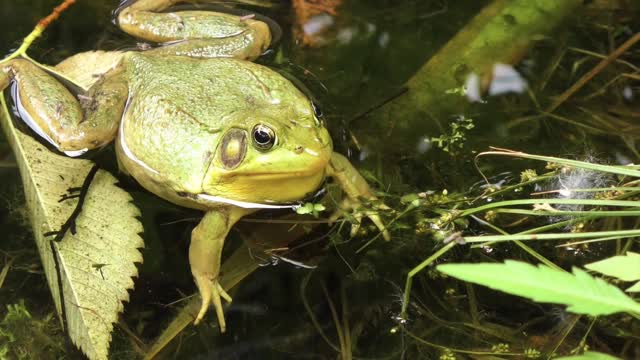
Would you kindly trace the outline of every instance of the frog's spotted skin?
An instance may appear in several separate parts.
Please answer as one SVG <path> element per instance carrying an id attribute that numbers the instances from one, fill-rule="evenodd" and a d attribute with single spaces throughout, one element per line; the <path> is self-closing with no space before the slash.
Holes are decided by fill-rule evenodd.
<path id="1" fill-rule="evenodd" d="M 266 67 L 250 62 L 266 49 L 271 39 L 269 26 L 255 19 L 205 11 L 160 12 L 179 2 L 175 0 L 137 0 L 119 11 L 118 25 L 128 33 L 146 40 L 167 43 L 161 47 L 142 52 L 92 52 L 79 54 L 46 71 L 26 59 L 16 59 L 0 64 L 0 89 L 12 82 L 21 116 L 41 135 L 63 152 L 73 155 L 108 144 L 115 139 L 119 166 L 149 191 L 179 205 L 203 210 L 206 214 L 192 232 L 189 256 L 192 273 L 204 301 L 195 322 L 201 321 L 211 303 L 215 307 L 221 331 L 226 328 L 221 299 L 232 300 L 218 282 L 222 247 L 229 229 L 242 217 L 261 208 L 293 207 L 293 202 L 316 190 L 327 175 L 333 177 L 343 188 L 351 205 L 358 204 L 359 198 L 375 199 L 367 183 L 344 157 L 333 152 L 331 138 L 319 120 L 309 99 L 284 77 Z M 49 73 L 54 72 L 73 80 L 84 92 L 73 94 Z M 366 215 L 389 237 L 378 215 L 370 212 Z"/>

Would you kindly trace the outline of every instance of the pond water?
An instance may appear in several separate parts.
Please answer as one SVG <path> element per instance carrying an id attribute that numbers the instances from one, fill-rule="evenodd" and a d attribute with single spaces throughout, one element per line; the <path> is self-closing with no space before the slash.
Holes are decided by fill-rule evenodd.
<path id="1" fill-rule="evenodd" d="M 493 82 L 486 73 L 471 78 L 466 68 L 457 68 L 469 90 L 442 86 L 437 78 L 425 85 L 440 94 L 434 102 L 401 107 L 402 99 L 418 89 L 404 87 L 413 76 L 491 1 L 403 0 L 274 1 L 270 6 L 239 5 L 273 18 L 282 28 L 282 38 L 259 62 L 291 76 L 304 85 L 320 105 L 337 151 L 346 155 L 396 212 L 383 215 L 392 232 L 392 241 L 384 242 L 368 222 L 358 236 L 350 239 L 348 226 L 310 226 L 316 219 L 293 226 L 250 222 L 274 222 L 289 213 L 257 214 L 233 231 L 224 254 L 259 240 L 296 236 L 292 252 L 280 257 L 277 249 L 260 256 L 260 267 L 242 281 L 232 294 L 235 302 L 227 310 L 228 333 L 219 335 L 212 310 L 206 325 L 186 328 L 162 355 L 168 358 L 273 359 L 291 358 L 462 359 L 511 353 L 518 358 L 570 354 L 572 350 L 589 348 L 627 358 L 640 358 L 639 322 L 625 315 L 613 315 L 597 321 L 566 312 L 563 306 L 542 304 L 446 278 L 431 266 L 415 277 L 407 316 L 400 317 L 407 273 L 443 246 L 442 241 L 461 230 L 466 236 L 493 233 L 479 218 L 465 217 L 438 228 L 446 214 L 472 207 L 471 199 L 519 182 L 521 170 L 532 169 L 545 174 L 544 163 L 485 157 L 476 163 L 476 155 L 492 146 L 545 155 L 620 165 L 638 162 L 640 56 L 637 43 L 601 71 L 554 112 L 549 107 L 597 63 L 640 30 L 640 6 L 631 0 L 597 0 L 564 14 L 551 32 L 537 34 L 523 45 L 503 50 L 514 54 L 494 68 Z M 60 328 L 28 222 L 19 171 L 6 140 L 0 136 L 0 262 L 9 272 L 0 276 L 0 357 L 47 358 L 71 357 Z M 144 262 L 119 326 L 114 329 L 111 359 L 140 358 L 145 346 L 151 344 L 178 311 L 185 297 L 195 292 L 188 262 L 189 235 L 201 214 L 174 206 L 149 194 L 123 176 L 122 181 L 141 211 L 145 232 Z M 138 41 L 119 31 L 111 19 L 117 0 L 78 0 L 29 50 L 31 57 L 50 65 L 81 51 L 133 49 Z M 57 0 L 0 1 L 0 54 L 10 54 Z M 638 251 L 638 241 L 596 244 L 589 247 L 555 248 L 556 243 L 537 243 L 531 247 L 565 269 L 616 254 L 621 248 Z M 586 171 L 513 189 L 496 197 L 485 196 L 481 203 L 520 197 L 557 187 L 588 188 L 618 184 L 617 178 Z M 521 248 L 512 243 L 474 248 L 467 245 L 457 247 L 437 262 L 482 262 L 516 259 L 538 263 Z M 513 215 L 495 223 L 512 233 L 563 219 L 528 220 Z M 5 305 L 23 304 L 32 316 L 28 321 L 11 323 Z M 638 226 L 631 219 L 585 224 L 592 229 Z M 117 174 L 110 149 L 96 160 Z M 469 44 L 482 26 L 469 26 Z M 470 91 L 476 82 L 492 94 Z M 29 340 L 10 340 L 9 332 L 22 335 Z M 422 198 L 418 209 L 407 205 Z M 464 42 L 456 51 L 465 54 Z M 457 61 L 443 56 L 439 61 Z"/>

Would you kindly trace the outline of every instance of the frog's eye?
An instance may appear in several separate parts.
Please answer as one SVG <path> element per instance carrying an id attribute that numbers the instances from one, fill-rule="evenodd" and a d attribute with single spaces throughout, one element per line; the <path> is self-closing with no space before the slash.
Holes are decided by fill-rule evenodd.
<path id="1" fill-rule="evenodd" d="M 271 128 L 267 126 L 262 124 L 258 124 L 253 128 L 252 135 L 254 145 L 257 149 L 262 151 L 266 151 L 272 148 L 275 143 L 276 138 L 275 133 Z"/>

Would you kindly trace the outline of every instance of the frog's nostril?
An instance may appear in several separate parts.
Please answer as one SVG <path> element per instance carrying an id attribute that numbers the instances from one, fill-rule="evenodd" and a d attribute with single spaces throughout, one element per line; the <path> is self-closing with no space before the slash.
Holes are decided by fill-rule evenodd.
<path id="1" fill-rule="evenodd" d="M 303 146 L 299 145 L 294 148 L 294 152 L 297 154 L 299 154 L 303 153 L 304 149 Z"/>

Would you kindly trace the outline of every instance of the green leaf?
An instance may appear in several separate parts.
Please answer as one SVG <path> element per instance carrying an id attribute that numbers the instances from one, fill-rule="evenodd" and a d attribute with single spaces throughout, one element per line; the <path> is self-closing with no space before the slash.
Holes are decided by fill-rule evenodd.
<path id="1" fill-rule="evenodd" d="M 612 257 L 599 261 L 585 265 L 586 268 L 603 274 L 609 276 L 617 278 L 624 281 L 635 281 L 640 280 L 640 254 L 632 252 L 627 252 L 627 254 Z"/>
<path id="2" fill-rule="evenodd" d="M 538 302 L 546 302 L 564 304 L 568 306 L 568 311 L 580 314 L 586 314 L 594 316 L 623 312 L 640 313 L 640 304 L 634 301 L 618 288 L 577 268 L 573 268 L 573 274 L 551 268 L 544 265 L 534 266 L 530 264 L 511 260 L 507 260 L 504 264 L 485 263 L 481 264 L 446 264 L 437 266 L 438 270 L 456 278 L 482 285 L 511 294 L 526 297 Z"/>
<path id="3" fill-rule="evenodd" d="M 297 208 L 296 211 L 297 214 L 302 215 L 310 214 L 316 217 L 317 218 L 318 217 L 320 212 L 324 211 L 325 209 L 324 205 L 320 204 L 309 203 L 305 203 L 304 205 Z"/>
<path id="4" fill-rule="evenodd" d="M 556 358 L 553 360 L 619 360 L 618 357 L 613 356 L 603 353 L 591 351 L 588 351 L 581 355 L 575 355 Z"/>
<path id="5" fill-rule="evenodd" d="M 314 204 L 312 203 L 305 203 L 303 206 L 299 207 L 296 209 L 296 213 L 300 215 L 310 214 L 313 212 L 314 208 Z"/>

